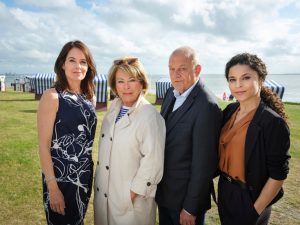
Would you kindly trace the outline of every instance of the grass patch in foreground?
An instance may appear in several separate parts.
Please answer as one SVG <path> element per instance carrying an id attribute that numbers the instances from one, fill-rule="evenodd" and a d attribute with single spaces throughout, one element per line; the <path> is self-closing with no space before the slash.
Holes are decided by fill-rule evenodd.
<path id="1" fill-rule="evenodd" d="M 29 93 L 15 92 L 9 89 L 7 92 L 0 92 L 0 198 L 0 225 L 6 225 L 10 224 L 17 225 L 42 225 L 46 224 L 42 201 L 41 171 L 39 165 L 37 139 L 36 124 L 36 113 L 38 101 L 34 101 L 34 94 Z M 300 105 L 286 103 L 286 109 L 290 119 L 291 137 L 291 148 L 290 150 L 292 157 L 290 164 L 290 173 L 285 185 L 285 195 L 283 199 L 276 204 L 273 208 L 270 224 L 278 224 L 291 225 L 298 224 L 300 220 L 300 200 L 298 196 L 300 195 L 299 183 L 300 159 L 299 149 L 300 145 Z M 100 126 L 105 112 L 97 112 L 98 122 L 96 133 L 93 156 L 95 162 L 98 155 L 98 143 Z M 206 219 L 206 225 L 212 225 L 219 224 L 218 214 L 214 203 L 212 203 L 213 207 L 207 214 Z M 87 225 L 93 225 L 93 198 L 92 196 L 89 206 L 85 221 Z M 150 95 L 147 97 L 152 104 L 155 100 L 155 95 Z M 221 107 L 224 108 L 228 102 L 221 102 Z M 160 106 L 154 105 L 159 110 Z"/>

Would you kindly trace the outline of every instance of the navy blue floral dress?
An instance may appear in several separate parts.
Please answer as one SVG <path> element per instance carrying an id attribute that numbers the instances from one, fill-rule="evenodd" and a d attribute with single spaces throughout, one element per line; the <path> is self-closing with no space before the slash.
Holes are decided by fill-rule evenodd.
<path id="1" fill-rule="evenodd" d="M 52 211 L 50 207 L 49 195 L 43 175 L 43 196 L 45 212 L 48 225 L 82 225 L 91 193 L 93 174 L 92 147 L 96 128 L 97 120 L 94 107 L 91 102 L 86 99 L 84 95 L 80 95 L 67 92 L 58 92 L 59 102 L 59 108 L 57 113 L 53 131 L 51 146 L 51 154 L 54 170 L 58 185 L 64 197 L 66 207 L 65 210 L 65 216 L 59 214 Z"/>

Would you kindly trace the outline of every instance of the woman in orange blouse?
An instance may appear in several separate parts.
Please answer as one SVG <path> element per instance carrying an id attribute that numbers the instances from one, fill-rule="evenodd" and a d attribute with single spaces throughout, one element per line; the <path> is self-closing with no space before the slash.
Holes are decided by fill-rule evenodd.
<path id="1" fill-rule="evenodd" d="M 223 114 L 223 126 L 220 137 L 219 150 L 219 168 L 221 172 L 218 187 L 218 192 L 219 200 L 218 207 L 220 218 L 222 225 L 244 225 L 267 224 L 271 213 L 271 205 L 277 201 L 283 194 L 282 185 L 288 174 L 288 161 L 290 157 L 288 153 L 290 144 L 289 133 L 289 129 L 286 122 L 287 117 L 284 111 L 284 105 L 274 92 L 262 85 L 267 75 L 266 66 L 262 60 L 255 55 L 245 53 L 234 56 L 226 65 L 225 73 L 231 93 L 237 101 L 227 106 Z"/>

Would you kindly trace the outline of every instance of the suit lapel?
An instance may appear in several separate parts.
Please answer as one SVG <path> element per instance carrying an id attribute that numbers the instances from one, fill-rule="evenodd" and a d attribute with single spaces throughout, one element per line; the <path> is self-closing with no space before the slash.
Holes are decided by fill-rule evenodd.
<path id="1" fill-rule="evenodd" d="M 175 100 L 175 96 L 174 98 L 173 92 L 174 88 L 170 88 L 170 89 L 166 94 L 164 101 L 161 108 L 161 114 L 166 121 L 168 114 L 168 113 L 172 111 L 171 107 L 173 107 Z"/>
<path id="2" fill-rule="evenodd" d="M 198 94 L 200 94 L 200 86 L 199 82 L 198 82 L 193 89 L 187 98 L 184 102 L 177 110 L 177 111 L 174 116 L 167 121 L 167 132 L 168 132 L 175 126 L 179 119 L 185 115 L 188 110 L 189 110 Z"/>
<path id="3" fill-rule="evenodd" d="M 263 104 L 265 104 L 261 102 L 250 124 L 249 125 L 248 130 L 246 135 L 245 148 L 245 165 L 247 165 L 247 163 L 249 160 L 252 152 L 255 147 L 255 143 L 256 144 L 258 140 L 259 142 L 258 138 L 260 134 L 261 127 L 259 126 L 258 121 L 260 121 L 260 118 L 264 109 Z"/>

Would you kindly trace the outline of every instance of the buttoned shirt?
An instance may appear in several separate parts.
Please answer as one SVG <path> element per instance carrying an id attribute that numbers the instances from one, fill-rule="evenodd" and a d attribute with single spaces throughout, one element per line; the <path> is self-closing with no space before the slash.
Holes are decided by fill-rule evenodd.
<path id="1" fill-rule="evenodd" d="M 184 102 L 187 98 L 192 90 L 195 86 L 196 84 L 199 80 L 197 80 L 192 86 L 183 93 L 181 94 L 176 90 L 174 89 L 173 91 L 175 99 L 176 98 L 172 112 L 173 111 L 174 111 L 180 107 Z"/>

